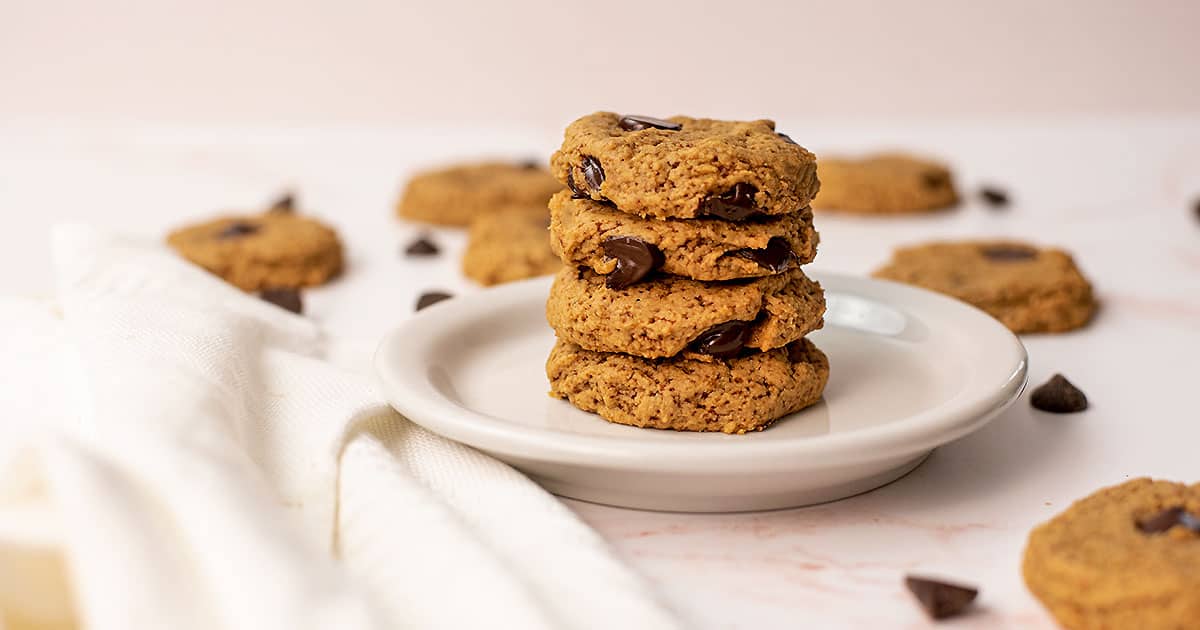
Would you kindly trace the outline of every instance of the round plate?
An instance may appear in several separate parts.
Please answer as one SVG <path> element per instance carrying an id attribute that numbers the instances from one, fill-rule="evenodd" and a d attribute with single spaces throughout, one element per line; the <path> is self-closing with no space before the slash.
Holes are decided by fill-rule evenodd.
<path id="1" fill-rule="evenodd" d="M 544 365 L 555 338 L 543 315 L 550 278 L 520 282 L 448 300 L 421 311 L 384 338 L 374 360 L 383 393 L 397 410 L 427 429 L 490 454 L 518 468 L 558 495 L 620 506 L 673 511 L 734 511 L 782 508 L 829 501 L 870 490 L 894 480 L 916 467 L 934 448 L 975 431 L 1017 398 L 1026 383 L 1027 353 L 1018 339 L 990 316 L 962 302 L 921 289 L 873 279 L 811 273 L 826 289 L 825 327 L 810 337 L 829 357 L 832 372 L 821 403 L 781 419 L 765 431 L 742 435 L 664 431 L 613 424 L 550 396 Z"/>

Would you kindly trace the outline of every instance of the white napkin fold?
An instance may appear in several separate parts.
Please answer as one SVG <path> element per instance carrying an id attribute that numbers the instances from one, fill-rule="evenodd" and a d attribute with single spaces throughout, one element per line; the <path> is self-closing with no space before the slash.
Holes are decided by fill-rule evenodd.
<path id="1" fill-rule="evenodd" d="M 186 629 L 421 628 L 677 628 L 677 624 L 637 577 L 613 558 L 602 541 L 556 500 L 513 469 L 476 451 L 442 439 L 407 421 L 382 403 L 365 376 L 342 371 L 319 359 L 325 342 L 314 323 L 243 294 L 159 248 L 68 226 L 56 230 L 53 247 L 59 282 L 57 301 L 0 298 L 0 624 L 5 628 Z"/>

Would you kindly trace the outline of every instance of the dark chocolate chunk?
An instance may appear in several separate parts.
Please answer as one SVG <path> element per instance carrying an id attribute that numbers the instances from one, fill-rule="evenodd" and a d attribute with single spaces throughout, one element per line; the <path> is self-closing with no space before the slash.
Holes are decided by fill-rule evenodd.
<path id="1" fill-rule="evenodd" d="M 744 248 L 728 252 L 724 255 L 733 256 L 749 260 L 774 273 L 778 273 L 787 269 L 795 259 L 795 255 L 786 239 L 779 237 L 773 237 L 768 242 L 767 247 L 759 249 L 753 248 Z"/>
<path id="2" fill-rule="evenodd" d="M 1034 408 L 1044 411 L 1055 413 L 1071 413 L 1085 410 L 1088 406 L 1088 402 L 1084 393 L 1072 384 L 1060 374 L 1055 374 L 1049 381 L 1033 390 L 1029 400 Z"/>
<path id="3" fill-rule="evenodd" d="M 1141 532 L 1148 534 L 1155 534 L 1165 532 L 1180 523 L 1180 517 L 1186 513 L 1182 507 L 1173 507 L 1164 510 L 1146 519 L 1137 522 L 1136 525 Z"/>
<path id="4" fill-rule="evenodd" d="M 572 172 L 568 170 L 566 178 L 568 188 L 571 190 L 573 199 L 587 199 L 591 197 L 588 194 L 578 187 L 573 178 Z"/>
<path id="5" fill-rule="evenodd" d="M 267 289 L 260 292 L 260 298 L 279 307 L 296 314 L 301 314 L 303 310 L 303 304 L 300 291 L 292 288 L 275 288 L 273 289 Z"/>
<path id="6" fill-rule="evenodd" d="M 751 184 L 743 183 L 738 183 L 726 192 L 705 199 L 700 203 L 699 214 L 732 221 L 743 221 L 754 218 L 765 216 L 757 207 L 754 202 L 754 197 L 757 192 L 757 188 Z"/>
<path id="7" fill-rule="evenodd" d="M 798 145 L 790 136 L 784 133 L 780 132 L 776 132 L 776 135 L 782 139 L 789 144 Z"/>
<path id="8" fill-rule="evenodd" d="M 523 169 L 532 170 L 537 169 L 542 167 L 543 161 L 536 159 L 527 159 L 519 162 L 518 166 Z"/>
<path id="9" fill-rule="evenodd" d="M 618 123 L 621 129 L 628 131 L 638 131 L 653 128 L 663 130 L 677 131 L 683 128 L 681 124 L 657 118 L 637 115 L 628 115 L 621 118 Z"/>
<path id="10" fill-rule="evenodd" d="M 605 179 L 605 173 L 599 160 L 591 156 L 582 156 L 581 164 L 580 166 L 585 182 L 592 191 L 599 192 L 602 185 Z"/>
<path id="11" fill-rule="evenodd" d="M 978 593 L 978 589 L 960 584 L 954 584 L 926 578 L 915 577 L 910 575 L 905 578 L 906 585 L 930 617 L 936 620 L 944 619 L 961 614 L 975 599 Z"/>
<path id="12" fill-rule="evenodd" d="M 694 340 L 690 346 L 693 351 L 723 359 L 736 357 L 745 346 L 749 339 L 753 322 L 735 320 L 713 326 Z"/>
<path id="13" fill-rule="evenodd" d="M 269 209 L 269 213 L 284 214 L 290 214 L 295 212 L 296 203 L 294 194 L 289 192 L 284 194 L 273 202 Z"/>
<path id="14" fill-rule="evenodd" d="M 449 299 L 453 297 L 451 294 L 439 291 L 429 291 L 420 295 L 416 304 L 415 310 L 419 311 L 427 307 L 442 301 Z"/>
<path id="15" fill-rule="evenodd" d="M 630 236 L 607 237 L 601 244 L 604 254 L 616 260 L 616 269 L 607 275 L 605 280 L 607 288 L 619 290 L 635 284 L 664 263 L 664 256 L 658 247 L 639 238 Z"/>
<path id="16" fill-rule="evenodd" d="M 1007 261 L 1028 260 L 1036 258 L 1038 253 L 1036 249 L 1029 247 L 1010 245 L 985 246 L 981 251 L 982 255 L 989 260 L 998 261 Z"/>
<path id="17" fill-rule="evenodd" d="M 434 256 L 439 253 L 439 249 L 435 243 L 430 240 L 428 235 L 421 235 L 406 247 L 405 252 L 407 256 L 421 257 L 426 256 Z"/>
<path id="18" fill-rule="evenodd" d="M 1006 192 L 1000 189 L 993 187 L 982 187 L 979 192 L 980 196 L 990 207 L 999 208 L 1007 206 L 1009 202 L 1009 198 Z"/>
<path id="19" fill-rule="evenodd" d="M 940 188 L 949 185 L 950 179 L 948 174 L 943 172 L 936 172 L 931 171 L 923 173 L 922 177 L 925 187 L 933 189 Z"/>
<path id="20" fill-rule="evenodd" d="M 241 221 L 237 221 L 230 224 L 217 234 L 216 238 L 222 240 L 241 237 L 259 232 L 260 227 L 255 224 Z"/>

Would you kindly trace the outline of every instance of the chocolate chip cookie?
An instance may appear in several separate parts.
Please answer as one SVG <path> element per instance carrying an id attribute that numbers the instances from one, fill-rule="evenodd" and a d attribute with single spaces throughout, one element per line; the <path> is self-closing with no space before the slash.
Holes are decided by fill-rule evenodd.
<path id="1" fill-rule="evenodd" d="M 718 220 L 665 220 L 647 219 L 621 212 L 601 202 L 574 198 L 570 192 L 564 191 L 555 195 L 550 201 L 552 246 L 567 264 L 588 267 L 602 275 L 612 275 L 618 268 L 638 264 L 642 259 L 652 262 L 646 272 L 654 271 L 701 280 L 725 280 L 774 275 L 809 262 L 815 257 L 818 240 L 809 209 L 761 221 L 737 222 Z M 609 281 L 620 285 L 629 273 L 619 273 Z"/>
<path id="2" fill-rule="evenodd" d="M 889 263 L 874 272 L 876 277 L 908 283 L 941 292 L 968 302 L 989 313 L 1016 333 L 1061 332 L 1079 328 L 1088 322 L 1097 308 L 1091 285 L 1076 266 L 1070 255 L 1060 249 L 1041 249 L 1024 243 L 1008 241 L 969 241 L 935 243 L 898 249 Z"/>
<path id="3" fill-rule="evenodd" d="M 600 352 L 620 352 L 646 358 L 673 357 L 683 352 L 733 358 L 747 349 L 763 350 L 781 347 L 823 326 L 824 303 L 822 287 L 798 269 L 779 275 L 733 283 L 707 283 L 674 276 L 665 276 L 620 290 L 606 288 L 604 277 L 591 271 L 568 268 L 558 272 L 547 303 L 547 318 L 560 339 Z"/>
<path id="4" fill-rule="evenodd" d="M 578 408 L 596 413 L 611 422 L 649 428 L 695 431 L 718 431 L 734 434 L 763 429 L 779 418 L 814 404 L 819 400 L 828 378 L 829 365 L 825 355 L 807 340 L 799 340 L 786 347 L 725 360 L 712 357 L 680 358 L 657 360 L 585 350 L 577 345 L 559 340 L 551 353 L 546 366 L 552 396 L 567 399 Z"/>
<path id="5" fill-rule="evenodd" d="M 1200 619 L 1200 506 L 1200 484 L 1190 485 L 1140 478 L 1097 491 L 1031 532 L 1023 559 L 1023 576 L 1030 590 L 1066 629 L 1078 630 L 1142 630 L 1194 628 Z"/>
<path id="6" fill-rule="evenodd" d="M 567 127 L 561 148 L 551 159 L 552 174 L 577 196 L 611 202 L 622 211 L 646 217 L 667 218 L 716 217 L 734 221 L 797 212 L 806 207 L 818 191 L 815 156 L 783 135 L 776 133 L 773 121 L 730 122 L 677 116 L 666 120 L 599 112 L 577 120 Z"/>
<path id="7" fill-rule="evenodd" d="M 338 274 L 344 265 L 342 247 L 335 231 L 313 219 L 286 212 L 268 212 L 260 215 L 229 216 L 182 228 L 168 235 L 167 243 L 184 257 L 236 286 L 248 291 L 283 288 L 298 288 L 323 284 Z"/>
<path id="8" fill-rule="evenodd" d="M 462 269 L 464 274 L 481 284 L 487 286 L 550 274 L 562 268 L 562 263 L 551 249 L 548 229 L 549 217 L 545 206 L 512 207 L 481 215 L 472 221 L 469 231 L 468 242 L 462 261 Z"/>
<path id="9" fill-rule="evenodd" d="M 882 153 L 858 159 L 836 158 L 821 158 L 817 166 L 822 188 L 811 206 L 819 210 L 828 209 L 867 214 L 897 214 L 922 212 L 942 209 L 955 205 L 959 199 L 950 170 L 944 165 L 934 161 L 898 153 Z"/>
<path id="10" fill-rule="evenodd" d="M 414 221 L 444 225 L 465 226 L 476 217 L 507 206 L 545 205 L 549 198 L 561 187 L 545 169 L 534 163 L 485 162 L 474 164 L 467 164 L 416 174 L 408 183 L 397 206 L 399 216 Z"/>

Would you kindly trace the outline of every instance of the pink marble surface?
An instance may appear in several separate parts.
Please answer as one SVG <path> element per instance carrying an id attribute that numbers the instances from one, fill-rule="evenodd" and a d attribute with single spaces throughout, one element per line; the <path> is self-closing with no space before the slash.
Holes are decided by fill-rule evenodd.
<path id="1" fill-rule="evenodd" d="M 780 121 L 780 128 L 819 153 L 899 146 L 940 155 L 952 163 L 968 196 L 984 182 L 1008 189 L 1014 201 L 1009 209 L 992 212 L 971 196 L 957 211 L 908 219 L 863 219 L 818 215 L 822 244 L 816 268 L 863 274 L 884 260 L 894 245 L 933 238 L 1012 236 L 1071 249 L 1095 285 L 1104 308 L 1090 328 L 1067 335 L 1025 337 L 1035 384 L 1060 371 L 1088 392 L 1093 407 L 1083 414 L 1059 417 L 1033 412 L 1024 398 L 984 430 L 940 449 L 916 471 L 888 487 L 840 502 L 794 510 L 750 514 L 698 515 L 642 512 L 568 501 L 569 505 L 614 544 L 616 551 L 653 581 L 669 603 L 695 628 L 917 628 L 930 626 L 901 585 L 906 572 L 920 572 L 960 579 L 983 589 L 976 612 L 947 625 L 974 628 L 1048 628 L 1054 625 L 1025 589 L 1019 575 L 1020 552 L 1029 529 L 1095 488 L 1142 474 L 1192 482 L 1200 478 L 1193 447 L 1200 436 L 1195 395 L 1200 353 L 1200 225 L 1191 208 L 1200 196 L 1200 119 L 1099 119 L 891 126 Z M 556 144 L 555 132 L 476 125 L 450 129 L 253 129 L 75 128 L 45 124 L 0 124 L 0 286 L 7 292 L 48 293 L 50 271 L 44 236 L 51 223 L 78 219 L 149 237 L 218 208 L 252 207 L 288 186 L 298 189 L 304 206 L 338 226 L 349 246 L 350 270 L 339 283 L 309 294 L 310 313 L 347 341 L 345 356 L 362 364 L 382 332 L 408 313 L 416 295 L 427 288 L 475 291 L 456 271 L 462 235 L 446 229 L 434 232 L 448 251 L 439 261 L 405 261 L 397 251 L 417 230 L 395 222 L 389 207 L 406 172 L 460 155 L 544 155 Z"/>

